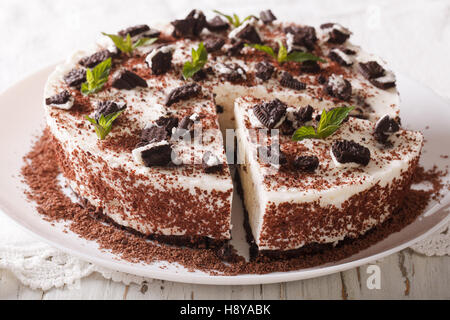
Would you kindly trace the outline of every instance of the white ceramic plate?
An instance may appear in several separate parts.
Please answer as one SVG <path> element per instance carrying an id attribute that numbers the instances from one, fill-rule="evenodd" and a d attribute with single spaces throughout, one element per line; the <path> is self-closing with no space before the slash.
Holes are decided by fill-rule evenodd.
<path id="1" fill-rule="evenodd" d="M 91 262 L 111 269 L 147 277 L 179 282 L 222 285 L 242 285 L 272 283 L 298 280 L 320 276 L 346 270 L 368 263 L 404 249 L 435 231 L 448 220 L 448 205 L 450 201 L 449 193 L 441 203 L 432 203 L 424 214 L 413 223 L 398 233 L 393 234 L 384 240 L 357 254 L 338 262 L 296 271 L 263 275 L 211 276 L 202 272 L 189 272 L 179 265 L 162 262 L 149 265 L 128 263 L 108 252 L 99 250 L 97 244 L 80 238 L 72 233 L 64 233 L 62 225 L 52 226 L 41 218 L 31 204 L 25 200 L 23 192 L 25 187 L 20 181 L 19 173 L 22 165 L 22 158 L 30 148 L 34 136 L 38 135 L 44 126 L 43 111 L 41 106 L 43 86 L 54 65 L 33 75 L 12 87 L 0 96 L 1 115 L 0 120 L 0 209 L 14 221 L 41 239 L 66 252 Z M 398 83 L 402 98 L 402 124 L 410 129 L 420 130 L 425 133 L 426 142 L 421 164 L 427 167 L 436 164 L 442 168 L 450 164 L 450 159 L 443 159 L 440 155 L 449 153 L 450 126 L 447 121 L 450 117 L 450 106 L 431 91 L 403 76 L 399 76 Z M 247 250 L 242 224 L 241 204 L 238 197 L 234 204 L 234 219 L 233 243 L 242 254 Z"/>

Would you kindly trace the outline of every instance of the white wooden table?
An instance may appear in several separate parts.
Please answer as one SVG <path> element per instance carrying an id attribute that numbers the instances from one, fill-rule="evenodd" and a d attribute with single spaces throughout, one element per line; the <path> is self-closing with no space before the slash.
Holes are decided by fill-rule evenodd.
<path id="1" fill-rule="evenodd" d="M 182 299 L 254 298 L 259 299 L 336 299 L 425 298 L 450 299 L 450 257 L 423 257 L 408 249 L 376 263 L 381 269 L 381 290 L 369 290 L 366 285 L 367 266 L 320 278 L 303 281 L 270 285 L 220 287 L 182 284 L 160 281 L 127 286 L 107 280 L 96 274 L 82 280 L 73 288 L 53 289 L 45 292 L 24 287 L 15 277 L 5 270 L 0 270 L 0 298 L 9 299 Z M 434 0 L 361 2 L 356 0 L 346 1 L 325 1 L 261 0 L 247 1 L 233 0 L 222 2 L 209 0 L 196 2 L 196 6 L 209 14 L 211 9 L 219 9 L 227 13 L 236 12 L 243 16 L 256 13 L 262 9 L 270 8 L 281 18 L 314 25 L 330 21 L 340 22 L 354 31 L 353 40 L 369 51 L 379 54 L 389 61 L 393 69 L 415 78 L 448 98 L 450 65 L 447 58 L 450 54 L 449 32 L 450 28 L 450 4 L 448 0 Z M 175 0 L 134 0 L 132 4 L 118 0 L 75 1 L 41 0 L 0 0 L 0 38 L 8 40 L 0 55 L 0 92 L 27 75 L 63 59 L 76 49 L 92 43 L 100 31 L 113 32 L 122 27 L 134 24 L 173 19 L 185 15 L 192 7 L 191 1 Z M 439 62 L 439 67 L 430 65 Z"/>
<path id="2" fill-rule="evenodd" d="M 0 270 L 0 299 L 115 299 L 119 300 L 140 299 L 280 299 L 450 299 L 450 257 L 425 257 L 407 249 L 375 263 L 381 269 L 381 288 L 369 290 L 367 286 L 367 265 L 344 272 L 313 279 L 288 283 L 265 285 L 243 286 L 227 286 L 223 287 L 215 286 L 184 284 L 155 280 L 149 283 L 126 285 L 107 280 L 98 274 L 94 274 L 82 280 L 71 288 L 52 289 L 48 291 L 32 290 L 24 286 L 8 271 Z"/>

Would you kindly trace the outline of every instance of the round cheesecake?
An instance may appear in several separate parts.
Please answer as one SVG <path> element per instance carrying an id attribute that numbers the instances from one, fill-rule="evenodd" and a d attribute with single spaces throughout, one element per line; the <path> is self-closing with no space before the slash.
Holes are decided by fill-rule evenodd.
<path id="1" fill-rule="evenodd" d="M 260 250 L 281 251 L 294 250 L 312 244 L 335 243 L 348 237 L 355 238 L 386 220 L 400 204 L 419 158 L 423 139 L 420 133 L 400 130 L 399 98 L 393 73 L 381 59 L 350 43 L 351 32 L 339 24 L 326 23 L 315 28 L 301 23 L 279 22 L 270 10 L 261 12 L 260 18 L 250 17 L 237 27 L 219 16 L 208 19 L 200 10 L 193 10 L 187 17 L 159 26 L 139 25 L 130 27 L 112 35 L 103 34 L 92 48 L 76 52 L 50 75 L 45 88 L 44 105 L 47 125 L 53 137 L 61 169 L 70 186 L 83 202 L 122 226 L 130 228 L 150 237 L 180 244 L 216 246 L 230 240 L 233 182 L 229 167 L 235 157 L 224 148 L 233 145 L 236 137 L 239 151 L 238 164 L 252 234 Z M 324 138 L 293 141 L 292 136 L 302 126 L 318 126 L 322 113 L 352 106 L 347 117 L 340 123 L 336 133 Z M 252 129 L 276 132 L 278 139 L 253 139 Z M 266 157 L 257 154 L 266 147 Z M 275 164 L 272 156 L 275 152 L 279 156 Z"/>

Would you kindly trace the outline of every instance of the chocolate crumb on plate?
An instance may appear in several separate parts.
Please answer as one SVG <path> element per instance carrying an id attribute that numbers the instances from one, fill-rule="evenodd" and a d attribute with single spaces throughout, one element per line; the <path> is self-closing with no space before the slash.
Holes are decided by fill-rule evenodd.
<path id="1" fill-rule="evenodd" d="M 283 71 L 280 81 L 281 86 L 296 90 L 302 90 L 306 89 L 306 84 L 296 79 L 289 73 L 285 71 Z"/>
<path id="2" fill-rule="evenodd" d="M 145 80 L 133 72 L 125 69 L 122 69 L 115 73 L 113 77 L 112 83 L 112 87 L 113 87 L 120 90 L 121 89 L 129 90 L 133 89 L 137 87 L 144 87 L 144 88 L 148 87 L 146 80 Z"/>
<path id="3" fill-rule="evenodd" d="M 260 17 L 261 21 L 265 24 L 269 24 L 276 20 L 277 19 L 275 15 L 274 15 L 270 9 L 263 11 L 260 12 Z"/>
<path id="4" fill-rule="evenodd" d="M 66 84 L 72 87 L 78 87 L 83 83 L 86 81 L 86 70 L 84 69 L 73 69 L 63 77 Z"/>
<path id="5" fill-rule="evenodd" d="M 227 30 L 230 26 L 228 23 L 219 16 L 217 15 L 212 19 L 208 21 L 207 20 L 206 27 L 207 29 L 212 32 L 219 32 Z"/>
<path id="6" fill-rule="evenodd" d="M 286 112 L 287 108 L 286 104 L 278 99 L 275 99 L 269 102 L 264 102 L 253 107 L 253 112 L 255 116 L 261 123 L 261 124 L 270 129 L 276 128 L 280 126 L 286 117 Z"/>
<path id="7" fill-rule="evenodd" d="M 292 163 L 294 168 L 299 171 L 304 172 L 312 173 L 313 172 L 318 168 L 319 164 L 319 160 L 317 156 L 297 156 Z"/>
<path id="8" fill-rule="evenodd" d="M 359 164 L 365 166 L 369 163 L 371 155 L 369 149 L 353 141 L 347 140 L 338 140 L 333 143 L 332 148 L 332 154 L 338 163 L 345 164 L 350 163 L 354 163 Z"/>
<path id="9" fill-rule="evenodd" d="M 255 76 L 260 79 L 264 81 L 265 81 L 269 80 L 272 76 L 274 72 L 275 69 L 273 65 L 270 63 L 266 61 L 262 61 L 262 62 L 257 63 L 255 67 L 256 71 Z"/>
<path id="10" fill-rule="evenodd" d="M 106 50 L 102 50 L 91 55 L 83 58 L 79 61 L 79 64 L 87 68 L 93 68 L 110 57 L 112 55 L 110 51 Z"/>
<path id="11" fill-rule="evenodd" d="M 66 103 L 70 100 L 71 96 L 71 94 L 66 90 L 63 91 L 51 97 L 45 99 L 46 106 L 47 105 L 61 105 Z"/>
<path id="12" fill-rule="evenodd" d="M 221 172 L 223 168 L 223 164 L 221 160 L 215 155 L 209 151 L 207 151 L 204 155 L 202 161 L 202 166 L 206 174 L 207 173 L 216 173 Z"/>
<path id="13" fill-rule="evenodd" d="M 185 85 L 184 85 L 174 89 L 170 92 L 166 99 L 165 105 L 167 106 L 171 106 L 173 104 L 183 100 L 187 100 L 200 94 L 201 90 L 201 86 L 195 83 L 190 83 Z"/>

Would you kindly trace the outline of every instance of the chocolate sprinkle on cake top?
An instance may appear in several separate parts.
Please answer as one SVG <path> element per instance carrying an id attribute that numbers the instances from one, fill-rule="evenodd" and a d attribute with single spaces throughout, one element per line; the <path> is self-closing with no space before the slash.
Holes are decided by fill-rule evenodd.
<path id="1" fill-rule="evenodd" d="M 371 155 L 369 149 L 353 141 L 345 140 L 340 140 L 333 143 L 332 148 L 332 152 L 334 156 L 339 163 L 356 163 L 365 166 L 369 163 Z"/>
<path id="2" fill-rule="evenodd" d="M 201 91 L 201 86 L 195 83 L 191 83 L 179 87 L 172 90 L 169 94 L 166 99 L 165 105 L 167 106 L 171 106 L 173 104 L 183 100 L 186 100 L 198 95 Z"/>
<path id="3" fill-rule="evenodd" d="M 266 127 L 270 129 L 276 128 L 280 126 L 285 119 L 287 106 L 283 102 L 278 99 L 275 99 L 269 102 L 264 102 L 255 106 L 253 109 L 254 114 L 259 121 Z"/>
<path id="4" fill-rule="evenodd" d="M 129 90 L 133 89 L 137 87 L 144 87 L 144 88 L 148 87 L 147 82 L 142 78 L 133 72 L 124 69 L 119 71 L 113 76 L 113 79 L 112 86 L 117 89 L 122 89 Z"/>

